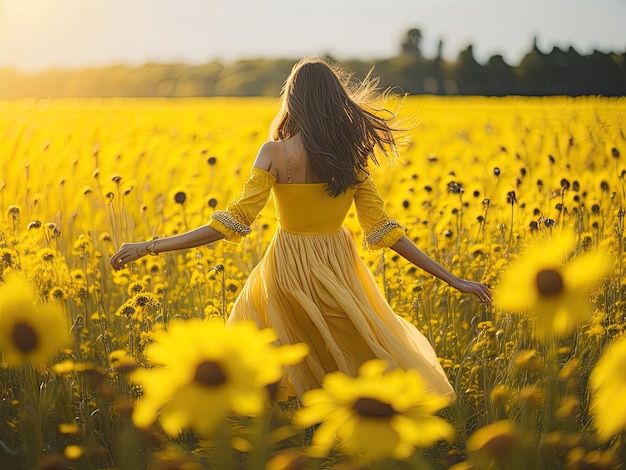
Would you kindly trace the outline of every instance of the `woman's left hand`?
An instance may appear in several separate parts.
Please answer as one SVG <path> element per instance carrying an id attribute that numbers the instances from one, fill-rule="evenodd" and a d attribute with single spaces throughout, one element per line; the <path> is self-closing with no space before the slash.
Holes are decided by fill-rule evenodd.
<path id="1" fill-rule="evenodd" d="M 110 263 L 114 270 L 118 270 L 122 269 L 127 264 L 147 255 L 147 244 L 150 242 L 139 242 L 135 243 L 124 243 L 120 248 L 110 259 Z"/>
<path id="2" fill-rule="evenodd" d="M 462 279 L 458 279 L 453 286 L 460 291 L 466 293 L 471 293 L 477 296 L 483 304 L 490 305 L 492 304 L 492 295 L 487 286 L 481 283 L 473 281 Z"/>

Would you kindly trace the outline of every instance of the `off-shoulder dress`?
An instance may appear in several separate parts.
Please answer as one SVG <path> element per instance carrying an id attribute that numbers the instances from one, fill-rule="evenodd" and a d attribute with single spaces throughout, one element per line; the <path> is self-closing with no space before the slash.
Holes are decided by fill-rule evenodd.
<path id="1" fill-rule="evenodd" d="M 230 241 L 237 242 L 251 231 L 250 227 L 263 207 L 273 196 L 279 225 L 267 250 L 250 274 L 228 317 L 228 323 L 252 319 L 261 328 L 270 327 L 275 330 L 281 344 L 307 343 L 310 352 L 303 362 L 289 369 L 289 378 L 299 397 L 309 389 L 320 387 L 325 374 L 338 370 L 355 376 L 359 367 L 367 359 L 378 358 L 387 361 L 392 368 L 418 369 L 429 391 L 454 398 L 455 394 L 431 344 L 414 325 L 394 313 L 382 295 L 370 271 L 359 255 L 352 234 L 342 225 L 353 203 L 368 249 L 378 249 L 391 246 L 404 235 L 404 230 L 398 222 L 389 218 L 385 210 L 384 203 L 370 176 L 357 186 L 336 197 L 332 197 L 325 191 L 326 183 L 278 183 L 272 174 L 259 168 L 253 168 L 240 196 L 231 201 L 226 210 L 215 210 L 208 224 Z"/>

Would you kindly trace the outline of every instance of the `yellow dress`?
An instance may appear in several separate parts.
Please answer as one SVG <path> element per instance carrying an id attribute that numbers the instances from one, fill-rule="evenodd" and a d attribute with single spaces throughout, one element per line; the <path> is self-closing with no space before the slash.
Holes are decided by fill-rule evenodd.
<path id="1" fill-rule="evenodd" d="M 359 367 L 367 359 L 378 358 L 386 360 L 390 366 L 418 370 L 430 391 L 453 398 L 455 394 L 430 342 L 409 322 L 395 314 L 381 294 L 370 271 L 358 254 L 352 235 L 342 224 L 353 202 L 369 249 L 378 249 L 392 245 L 404 235 L 403 228 L 386 214 L 383 200 L 369 177 L 357 187 L 337 197 L 328 196 L 325 183 L 300 184 L 292 183 L 277 183 L 273 174 L 254 167 L 242 194 L 228 205 L 227 210 L 215 211 L 208 225 L 225 235 L 227 240 L 237 242 L 250 232 L 250 225 L 273 194 L 279 226 L 263 258 L 252 271 L 232 309 L 227 322 L 253 320 L 261 327 L 271 327 L 276 331 L 281 344 L 307 343 L 310 351 L 305 361 L 289 370 L 289 378 L 299 396 L 309 389 L 320 387 L 325 374 L 337 370 L 355 376 Z"/>

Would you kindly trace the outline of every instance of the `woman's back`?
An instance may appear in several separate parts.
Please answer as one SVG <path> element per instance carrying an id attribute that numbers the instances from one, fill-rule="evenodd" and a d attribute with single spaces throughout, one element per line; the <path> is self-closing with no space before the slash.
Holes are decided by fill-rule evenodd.
<path id="1" fill-rule="evenodd" d="M 278 170 L 277 183 L 311 184 L 324 182 L 316 173 L 311 167 L 308 154 L 301 140 L 301 135 L 299 134 L 289 138 L 275 143 L 273 164 Z"/>
<path id="2" fill-rule="evenodd" d="M 275 169 L 277 176 L 273 191 L 274 200 L 281 229 L 289 233 L 313 235 L 335 233 L 339 231 L 352 203 L 355 189 L 351 189 L 336 197 L 330 196 L 327 191 L 328 184 L 320 181 L 310 168 L 306 151 L 299 139 L 299 134 L 291 138 L 275 143 L 274 150 L 280 145 L 281 157 L 277 156 L 275 151 L 272 165 Z"/>

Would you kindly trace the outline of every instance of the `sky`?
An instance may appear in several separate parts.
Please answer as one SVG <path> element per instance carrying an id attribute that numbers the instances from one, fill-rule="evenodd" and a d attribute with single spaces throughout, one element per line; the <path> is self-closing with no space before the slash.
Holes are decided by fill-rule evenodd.
<path id="1" fill-rule="evenodd" d="M 30 74 L 52 68 L 70 69 L 116 65 L 138 66 L 147 62 L 200 64 L 215 60 L 230 62 L 246 58 L 282 58 L 297 59 L 305 55 L 330 55 L 336 59 L 378 59 L 394 57 L 399 53 L 401 42 L 410 28 L 419 28 L 423 33 L 422 49 L 425 56 L 434 56 L 439 39 L 444 41 L 443 56 L 453 61 L 460 51 L 473 43 L 476 59 L 483 61 L 498 53 L 511 65 L 516 65 L 531 48 L 535 36 L 540 49 L 547 52 L 554 46 L 565 48 L 572 46 L 584 54 L 595 50 L 624 52 L 626 48 L 626 0 L 270 0 L 0 0 L 0 67 L 10 67 Z"/>

